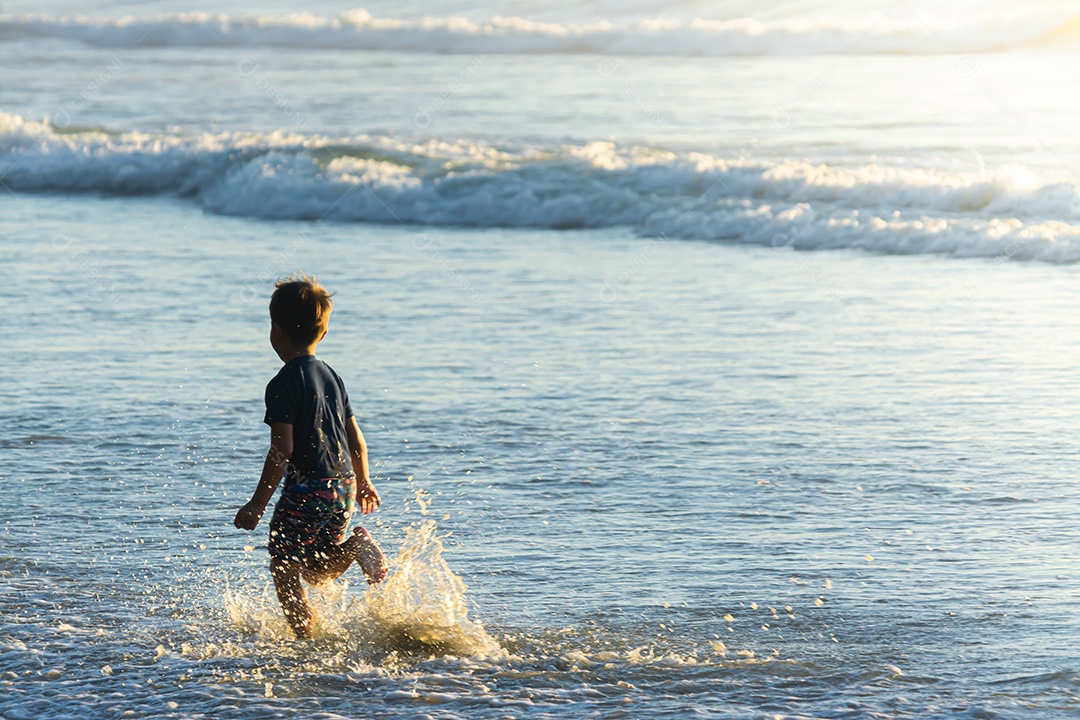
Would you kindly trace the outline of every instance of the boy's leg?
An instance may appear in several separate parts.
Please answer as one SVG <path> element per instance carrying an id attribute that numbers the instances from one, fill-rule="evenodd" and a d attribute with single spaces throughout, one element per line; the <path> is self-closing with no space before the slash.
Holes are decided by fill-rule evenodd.
<path id="1" fill-rule="evenodd" d="M 376 542 L 363 527 L 357 527 L 346 541 L 340 544 L 329 545 L 323 552 L 318 553 L 315 559 L 307 561 L 302 569 L 303 578 L 310 584 L 316 585 L 329 580 L 335 579 L 345 572 L 354 561 L 360 566 L 369 584 L 377 584 L 387 577 L 388 570 L 385 558 Z"/>
<path id="2" fill-rule="evenodd" d="M 348 546 L 349 550 L 353 553 L 357 563 L 361 568 L 368 583 L 372 585 L 376 585 L 384 580 L 389 572 L 386 560 L 379 546 L 363 526 L 354 529 L 353 534 L 343 546 Z"/>
<path id="3" fill-rule="evenodd" d="M 306 562 L 301 570 L 302 578 L 313 586 L 335 579 L 344 573 L 355 559 L 355 555 L 347 547 L 348 541 L 340 545 L 332 544 L 325 548 L 322 552 L 316 553 L 314 558 Z"/>
<path id="4" fill-rule="evenodd" d="M 298 639 L 310 639 L 313 635 L 313 615 L 304 590 L 300 582 L 300 565 L 293 563 L 276 559 L 271 559 L 271 571 L 278 597 L 286 618 Z"/>

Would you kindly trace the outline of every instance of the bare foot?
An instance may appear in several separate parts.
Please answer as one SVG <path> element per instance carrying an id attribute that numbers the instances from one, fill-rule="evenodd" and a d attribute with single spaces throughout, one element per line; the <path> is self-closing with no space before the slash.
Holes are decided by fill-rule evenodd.
<path id="1" fill-rule="evenodd" d="M 360 566 L 369 584 L 374 585 L 383 581 L 388 573 L 387 562 L 380 548 L 364 527 L 356 527 L 353 532 L 353 536 L 350 540 L 357 564 Z"/>

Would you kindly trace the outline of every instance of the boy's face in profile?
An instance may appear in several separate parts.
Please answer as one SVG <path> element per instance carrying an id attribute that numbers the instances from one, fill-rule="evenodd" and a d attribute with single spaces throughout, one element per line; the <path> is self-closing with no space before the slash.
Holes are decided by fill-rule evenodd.
<path id="1" fill-rule="evenodd" d="M 284 331 L 278 324 L 271 322 L 271 326 L 269 338 L 272 347 L 279 358 L 285 361 L 290 349 L 288 339 Z"/>

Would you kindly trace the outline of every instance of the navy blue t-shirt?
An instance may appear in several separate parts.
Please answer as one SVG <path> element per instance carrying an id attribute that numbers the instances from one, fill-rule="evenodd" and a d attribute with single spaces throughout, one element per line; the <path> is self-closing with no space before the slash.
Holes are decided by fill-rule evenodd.
<path id="1" fill-rule="evenodd" d="M 286 423 L 293 425 L 294 448 L 285 479 L 287 489 L 300 478 L 310 480 L 324 478 L 354 476 L 349 454 L 346 429 L 346 423 L 353 413 L 343 382 L 330 366 L 312 356 L 302 356 L 289 361 L 267 385 L 265 396 L 266 407 L 265 424 Z"/>

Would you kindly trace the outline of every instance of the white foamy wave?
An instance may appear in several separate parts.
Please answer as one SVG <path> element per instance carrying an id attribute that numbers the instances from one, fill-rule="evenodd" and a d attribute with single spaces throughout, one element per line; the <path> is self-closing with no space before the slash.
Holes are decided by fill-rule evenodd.
<path id="1" fill-rule="evenodd" d="M 941 253 L 961 256 L 1008 257 L 1057 262 L 1080 261 L 1080 188 L 1073 182 L 1051 182 L 1020 166 L 966 173 L 874 164 L 845 167 L 790 160 L 729 159 L 703 153 L 617 145 L 608 141 L 555 147 L 505 147 L 465 140 L 419 142 L 392 136 L 325 137 L 280 133 L 176 136 L 143 133 L 57 132 L 47 125 L 0 113 L 0 174 L 12 191 L 172 194 L 198 202 L 207 212 L 272 219 L 348 221 L 472 227 L 596 228 L 626 225 L 640 234 L 796 247 L 800 249 L 855 248 L 888 253 Z"/>
<path id="2" fill-rule="evenodd" d="M 110 47 L 202 46 L 323 48 L 451 54 L 583 53 L 658 56 L 733 56 L 855 54 L 930 54 L 986 52 L 1053 47 L 1066 50 L 1073 48 L 1080 17 L 1062 8 L 1039 8 L 950 19 L 917 15 L 900 3 L 883 13 L 840 19 L 762 21 L 751 18 L 682 21 L 655 19 L 615 24 L 607 20 L 578 24 L 538 22 L 514 16 L 477 20 L 460 17 L 378 18 L 361 9 L 330 17 L 303 13 L 280 16 L 234 16 L 210 13 L 165 14 L 143 17 L 101 18 L 71 15 L 0 15 L 0 38 L 39 37 L 64 39 Z"/>

